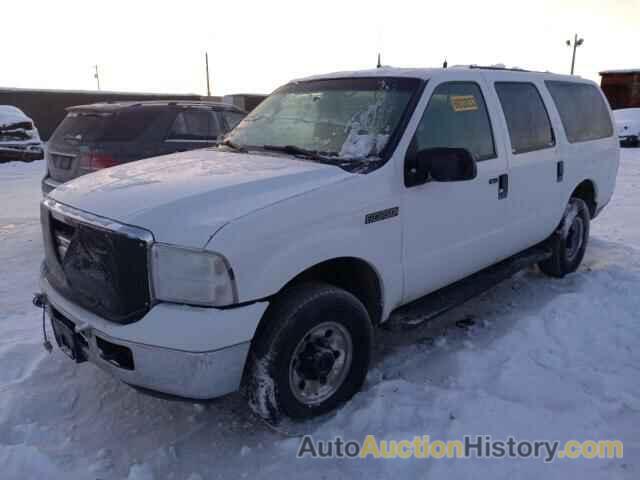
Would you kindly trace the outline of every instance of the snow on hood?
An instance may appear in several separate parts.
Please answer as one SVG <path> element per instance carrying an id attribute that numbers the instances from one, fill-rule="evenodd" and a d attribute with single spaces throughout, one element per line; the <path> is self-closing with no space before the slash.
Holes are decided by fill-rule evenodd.
<path id="1" fill-rule="evenodd" d="M 187 152 L 152 158 L 122 165 L 80 177 L 60 186 L 50 193 L 51 197 L 64 204 L 123 223 L 150 229 L 157 241 L 198 248 L 204 246 L 211 236 L 229 221 L 278 202 L 344 179 L 353 175 L 336 167 L 288 157 L 226 152 L 214 148 Z"/>
<path id="2" fill-rule="evenodd" d="M 22 112 L 22 111 L 15 107 L 8 105 L 0 105 L 0 127 L 2 126 L 25 122 L 31 122 L 33 121 Z"/>

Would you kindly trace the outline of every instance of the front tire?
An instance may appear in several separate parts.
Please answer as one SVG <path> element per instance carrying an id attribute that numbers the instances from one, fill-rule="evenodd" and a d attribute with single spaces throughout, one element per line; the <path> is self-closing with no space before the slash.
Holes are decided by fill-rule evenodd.
<path id="1" fill-rule="evenodd" d="M 583 259 L 588 241 L 590 229 L 590 212 L 586 203 L 580 198 L 571 197 L 560 226 L 548 240 L 552 250 L 552 256 L 538 264 L 541 271 L 549 276 L 560 278 L 577 270 Z"/>
<path id="2" fill-rule="evenodd" d="M 329 412 L 351 398 L 361 388 L 366 376 L 372 351 L 373 331 L 367 310 L 357 298 L 347 291 L 327 284 L 309 283 L 292 287 L 272 304 L 262 325 L 253 340 L 244 380 L 243 390 L 253 411 L 259 416 L 272 423 L 278 423 L 283 416 L 293 419 L 305 419 Z"/>

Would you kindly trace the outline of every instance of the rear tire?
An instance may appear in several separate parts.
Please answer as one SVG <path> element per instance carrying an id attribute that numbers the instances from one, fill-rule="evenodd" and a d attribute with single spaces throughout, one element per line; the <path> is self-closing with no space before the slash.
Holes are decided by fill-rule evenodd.
<path id="1" fill-rule="evenodd" d="M 562 278 L 568 274 L 576 271 L 583 259 L 588 241 L 590 228 L 590 212 L 586 203 L 580 198 L 572 197 L 570 200 L 560 225 L 547 241 L 552 250 L 552 256 L 538 264 L 541 271 L 551 277 Z"/>
<path id="2" fill-rule="evenodd" d="M 365 379 L 370 361 L 373 338 L 373 328 L 366 308 L 355 296 L 344 290 L 324 283 L 309 283 L 295 286 L 284 292 L 270 307 L 263 322 L 252 343 L 243 383 L 243 391 L 252 410 L 259 416 L 271 423 L 278 423 L 283 416 L 293 419 L 305 419 L 329 412 L 348 400 L 359 391 Z"/>

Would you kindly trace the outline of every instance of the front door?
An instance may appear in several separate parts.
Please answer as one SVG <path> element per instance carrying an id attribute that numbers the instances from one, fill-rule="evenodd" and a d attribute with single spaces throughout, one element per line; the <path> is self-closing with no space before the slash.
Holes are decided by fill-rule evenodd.
<path id="1" fill-rule="evenodd" d="M 422 149 L 438 147 L 459 147 L 468 149 L 477 161 L 477 178 L 467 181 L 442 183 L 430 181 L 422 185 L 405 187 L 403 208 L 405 287 L 404 301 L 409 301 L 456 281 L 505 257 L 505 244 L 502 234 L 507 222 L 508 180 L 508 166 L 501 135 L 494 132 L 489 112 L 494 116 L 494 109 L 487 109 L 485 88 L 479 76 L 471 77 L 461 71 L 459 80 L 430 84 L 431 94 L 408 151 L 408 155 Z"/>

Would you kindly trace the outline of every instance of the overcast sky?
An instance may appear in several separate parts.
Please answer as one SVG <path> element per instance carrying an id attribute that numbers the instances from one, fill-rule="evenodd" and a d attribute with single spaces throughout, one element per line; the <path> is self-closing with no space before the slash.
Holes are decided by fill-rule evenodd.
<path id="1" fill-rule="evenodd" d="M 577 52 L 576 73 L 598 81 L 600 69 L 640 67 L 640 0 L 442 1 L 371 0 L 360 2 L 345 0 L 296 1 L 194 0 L 168 1 L 117 0 L 101 1 L 31 0 L 27 2 L 1 0 L 0 87 L 96 89 L 92 66 L 98 63 L 103 90 L 205 94 L 204 51 L 209 52 L 213 94 L 244 93 L 267 93 L 292 78 L 333 71 L 374 67 L 378 49 L 385 64 L 406 67 L 439 67 L 446 56 L 450 64 L 503 64 L 568 74 L 572 49 L 564 44 L 576 32 L 586 39 Z"/>

